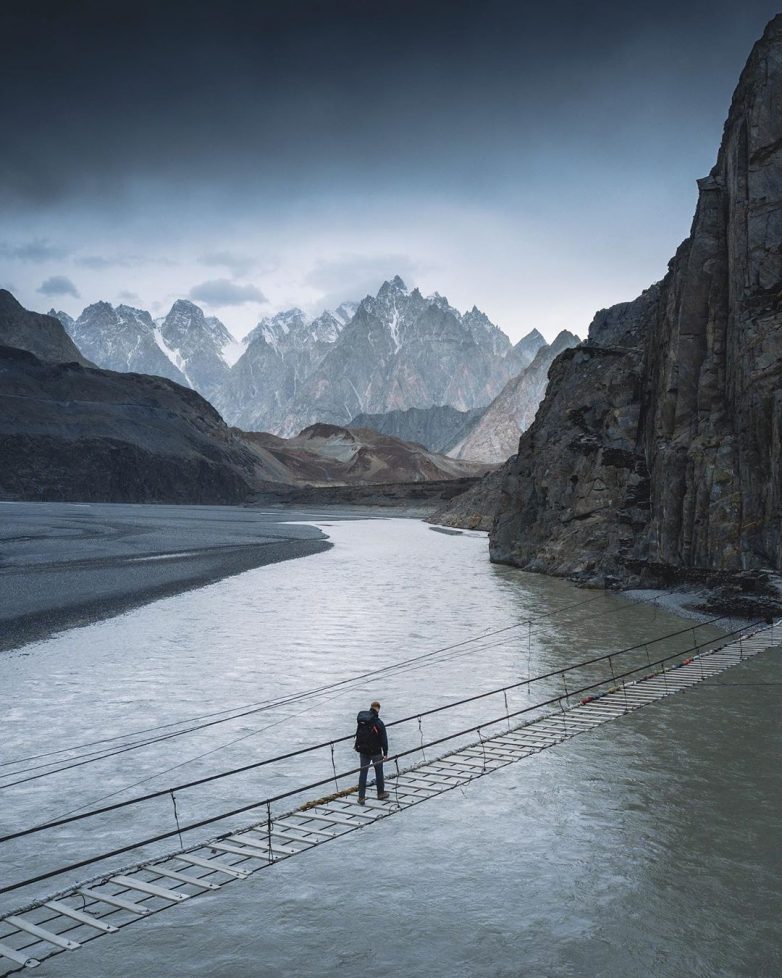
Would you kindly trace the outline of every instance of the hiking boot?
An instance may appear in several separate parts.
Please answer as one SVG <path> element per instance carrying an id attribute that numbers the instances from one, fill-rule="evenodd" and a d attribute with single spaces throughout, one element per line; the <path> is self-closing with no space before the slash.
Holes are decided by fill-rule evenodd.
<path id="1" fill-rule="evenodd" d="M 389 792 L 383 791 L 377 795 L 378 800 L 385 800 L 389 798 L 390 796 Z"/>
<path id="2" fill-rule="evenodd" d="M 365 806 L 365 798 L 363 797 L 358 797 L 357 800 L 358 804 L 363 806 L 364 804 Z"/>

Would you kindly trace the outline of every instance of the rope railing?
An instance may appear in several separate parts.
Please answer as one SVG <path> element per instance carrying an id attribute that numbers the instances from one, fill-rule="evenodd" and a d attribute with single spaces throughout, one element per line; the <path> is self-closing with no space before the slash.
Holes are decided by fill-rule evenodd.
<path id="1" fill-rule="evenodd" d="M 685 650 L 679 650 L 657 659 L 595 681 L 509 713 L 503 712 L 497 716 L 389 756 L 386 760 L 395 762 L 396 768 L 400 759 L 475 733 L 481 734 L 484 729 L 507 721 L 598 689 L 610 683 L 622 682 L 644 670 L 660 668 L 664 671 L 665 663 L 682 655 L 712 646 L 712 653 L 729 644 L 734 638 L 747 636 L 748 629 L 746 625 L 740 629 Z M 177 836 L 181 839 L 182 834 L 264 807 L 270 812 L 272 805 L 332 783 L 336 775 L 331 774 L 326 778 L 183 825 L 178 824 L 176 828 L 70 864 L 0 888 L 0 894 L 11 892 L 115 857 Z M 358 775 L 360 766 L 336 774 L 337 779 Z M 614 658 L 620 653 L 611 653 L 578 665 L 589 664 Z M 577 669 L 579 665 L 560 669 L 546 676 L 558 675 Z M 209 845 L 208 841 L 201 841 L 190 848 L 198 848 Z M 67 821 L 75 821 L 95 813 L 85 813 Z M 757 622 L 748 627 L 757 631 L 763 623 Z M 51 823 L 37 828 L 41 830 L 55 826 Z M 31 834 L 32 829 L 19 834 Z"/>
<path id="2" fill-rule="evenodd" d="M 340 737 L 291 751 L 176 785 L 170 786 L 129 799 L 84 812 L 53 820 L 0 836 L 0 844 L 85 819 L 105 814 L 166 796 L 172 791 L 180 792 L 311 753 L 354 740 L 354 734 Z M 694 626 L 684 628 L 630 647 L 602 655 L 497 688 L 479 693 L 426 710 L 417 712 L 386 724 L 390 728 L 409 723 L 483 699 L 537 683 L 645 648 L 690 632 Z M 720 615 L 694 627 L 701 627 L 725 619 L 729 615 Z"/>
<path id="3" fill-rule="evenodd" d="M 164 788 L 98 808 L 46 822 L 0 836 L 0 844 L 72 823 L 116 811 L 166 796 L 172 791 L 184 791 L 273 764 L 285 761 L 353 740 L 353 733 L 346 736 L 324 741 L 251 763 Z M 505 695 L 512 690 L 538 683 L 642 649 L 648 650 L 649 646 L 675 638 L 692 631 L 693 625 L 614 652 L 608 653 L 516 682 L 411 714 L 389 722 L 386 727 L 395 727 L 449 710 L 493 696 Z M 701 627 L 726 619 L 729 615 L 719 615 L 694 627 Z M 744 630 L 745 626 L 735 632 L 727 633 L 729 637 Z"/>
<path id="4" fill-rule="evenodd" d="M 530 629 L 546 627 L 539 623 L 598 601 L 595 597 L 568 604 L 544 613 L 481 634 L 386 666 L 284 697 L 205 714 L 89 742 L 25 757 L 0 761 L 0 767 L 14 766 L 37 759 L 75 752 L 79 750 L 169 728 L 203 720 L 209 721 L 196 726 L 162 734 L 150 740 L 142 740 L 120 745 L 118 749 L 104 748 L 80 756 L 102 760 L 107 751 L 111 752 L 108 756 L 182 735 L 200 729 L 227 722 L 339 688 L 367 679 L 405 669 L 415 664 L 525 626 Z M 29 768 L 35 770 L 52 767 L 55 761 Z M 73 764 L 69 761 L 67 765 L 54 771 L 67 770 L 82 763 Z M 19 782 L 13 782 L 2 787 L 10 787 Z"/>

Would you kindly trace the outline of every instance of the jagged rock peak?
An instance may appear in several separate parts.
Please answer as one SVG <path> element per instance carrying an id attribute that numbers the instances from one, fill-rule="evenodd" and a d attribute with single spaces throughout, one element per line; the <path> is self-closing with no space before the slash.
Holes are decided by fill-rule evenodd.
<path id="1" fill-rule="evenodd" d="M 100 316 L 108 316 L 113 317 L 114 311 L 114 307 L 108 302 L 103 299 L 89 305 L 85 308 L 75 322 L 83 321 Z"/>
<path id="2" fill-rule="evenodd" d="M 395 275 L 392 280 L 386 280 L 381 286 L 378 292 L 378 298 L 391 293 L 397 293 L 408 294 L 408 290 L 406 284 L 399 275 Z"/>
<path id="3" fill-rule="evenodd" d="M 165 316 L 160 325 L 161 331 L 164 336 L 173 335 L 179 332 L 199 332 L 207 334 L 220 346 L 230 343 L 233 338 L 222 322 L 216 316 L 207 317 L 201 308 L 190 300 L 179 299 L 174 302 L 169 313 Z"/>
<path id="4" fill-rule="evenodd" d="M 550 345 L 552 350 L 559 351 L 578 345 L 581 341 L 578 335 L 568 330 L 562 330 L 557 335 Z"/>
<path id="5" fill-rule="evenodd" d="M 47 315 L 60 321 L 65 326 L 71 325 L 75 322 L 72 316 L 61 310 L 56 310 L 52 307 L 48 312 Z"/>
<path id="6" fill-rule="evenodd" d="M 534 328 L 523 337 L 514 345 L 514 349 L 525 349 L 534 345 L 537 349 L 546 342 L 542 334 L 535 328 Z"/>
<path id="7" fill-rule="evenodd" d="M 115 311 L 120 320 L 130 319 L 137 322 L 142 326 L 154 332 L 154 323 L 149 312 L 138 308 L 123 304 L 116 307 Z"/>
<path id="8" fill-rule="evenodd" d="M 312 320 L 298 307 L 294 307 L 263 318 L 251 332 L 247 334 L 243 342 L 249 347 L 253 342 L 260 341 L 276 350 L 283 346 L 288 345 L 288 338 L 293 335 L 302 333 Z"/>
<path id="9" fill-rule="evenodd" d="M 350 301 L 345 301 L 338 306 L 334 311 L 335 318 L 344 326 L 352 319 L 356 312 L 359 304 L 358 302 Z"/>

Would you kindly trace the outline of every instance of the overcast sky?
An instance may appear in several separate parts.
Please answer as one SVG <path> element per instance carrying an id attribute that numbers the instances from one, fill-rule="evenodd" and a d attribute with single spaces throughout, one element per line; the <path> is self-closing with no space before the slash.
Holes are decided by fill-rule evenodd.
<path id="1" fill-rule="evenodd" d="M 667 262 L 688 232 L 696 199 L 696 181 L 713 166 L 731 95 L 752 45 L 776 10 L 768 2 L 563 3 L 402 0 L 176 3 L 40 2 L 5 0 L 0 7 L 0 282 L 30 309 L 62 308 L 74 315 L 98 299 L 137 305 L 162 315 L 177 297 L 191 297 L 241 337 L 260 317 L 294 304 L 313 312 L 368 293 L 397 273 L 426 293 L 438 290 L 460 309 L 478 305 L 515 340 L 535 326 L 551 339 L 563 327 L 583 335 L 596 309 L 633 297 L 665 273 Z"/>

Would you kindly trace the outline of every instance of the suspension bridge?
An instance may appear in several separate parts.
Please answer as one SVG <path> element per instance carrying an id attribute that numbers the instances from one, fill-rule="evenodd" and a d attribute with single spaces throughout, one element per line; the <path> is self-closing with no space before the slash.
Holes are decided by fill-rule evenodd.
<path id="1" fill-rule="evenodd" d="M 354 792 L 358 768 L 338 772 L 334 763 L 334 745 L 351 738 L 317 744 L 182 785 L 21 829 L 0 837 L 0 846 L 46 833 L 170 793 L 176 815 L 175 792 L 310 752 L 329 750 L 332 768 L 327 777 L 184 825 L 177 819 L 173 829 L 21 880 L 1 883 L 0 894 L 22 892 L 79 874 L 79 879 L 0 916 L 0 976 L 36 966 L 52 955 L 79 950 L 81 946 L 209 892 L 241 882 L 285 859 L 297 857 L 325 843 L 335 841 L 514 763 L 519 762 L 669 696 L 683 693 L 720 673 L 779 645 L 781 622 L 742 627 L 687 649 L 655 657 L 650 650 L 658 641 L 695 630 L 687 629 L 476 695 L 388 724 L 421 724 L 421 718 L 482 700 L 499 702 L 505 707 L 495 709 L 481 722 L 427 741 L 388 758 L 387 801 L 368 799 L 361 807 Z M 535 698 L 521 709 L 509 709 L 508 692 L 523 685 Z M 152 845 L 173 846 L 149 858 L 118 864 L 118 860 Z M 208 828 L 247 816 L 244 824 L 209 835 Z M 88 876 L 87 867 L 103 866 L 97 875 Z M 196 832 L 207 837 L 185 842 Z"/>

